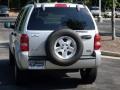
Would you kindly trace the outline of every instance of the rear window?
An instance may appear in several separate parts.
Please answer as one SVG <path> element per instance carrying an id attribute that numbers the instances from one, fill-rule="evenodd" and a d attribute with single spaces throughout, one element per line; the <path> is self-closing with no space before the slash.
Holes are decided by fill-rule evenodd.
<path id="1" fill-rule="evenodd" d="M 28 23 L 28 30 L 56 30 L 65 28 L 69 28 L 75 30 L 93 30 L 95 28 L 94 25 L 93 21 L 90 15 L 86 9 L 84 8 L 80 8 L 79 12 L 76 8 L 65 8 L 49 7 L 50 8 L 46 7 L 44 11 L 42 8 L 35 8 L 32 13 L 30 19 Z"/>

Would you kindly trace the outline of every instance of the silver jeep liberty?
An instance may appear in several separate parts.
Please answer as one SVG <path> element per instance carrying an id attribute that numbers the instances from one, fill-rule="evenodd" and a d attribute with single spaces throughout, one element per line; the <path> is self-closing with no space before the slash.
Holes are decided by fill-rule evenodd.
<path id="1" fill-rule="evenodd" d="M 6 28 L 13 28 L 14 30 L 10 35 L 10 45 L 9 50 L 10 54 L 10 65 L 13 66 L 15 80 L 18 82 L 22 81 L 22 76 L 24 76 L 23 71 L 28 70 L 41 70 L 52 71 L 57 70 L 58 72 L 63 70 L 64 71 L 68 72 L 69 71 L 79 71 L 82 81 L 88 83 L 92 83 L 95 81 L 97 74 L 97 69 L 101 62 L 100 41 L 100 36 L 94 19 L 87 6 L 81 4 L 63 3 L 38 3 L 34 4 L 29 4 L 23 8 L 22 9 L 19 14 L 14 25 L 10 23 L 6 25 Z"/>

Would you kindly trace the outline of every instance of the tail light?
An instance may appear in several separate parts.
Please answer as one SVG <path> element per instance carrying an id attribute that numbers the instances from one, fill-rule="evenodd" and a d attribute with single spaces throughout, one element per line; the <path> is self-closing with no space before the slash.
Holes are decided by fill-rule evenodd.
<path id="1" fill-rule="evenodd" d="M 29 38 L 27 34 L 22 34 L 20 38 L 20 47 L 21 51 L 29 51 Z"/>
<path id="2" fill-rule="evenodd" d="M 94 50 L 96 50 L 100 49 L 101 45 L 100 40 L 101 42 L 101 38 L 99 34 L 96 34 L 94 38 Z"/>

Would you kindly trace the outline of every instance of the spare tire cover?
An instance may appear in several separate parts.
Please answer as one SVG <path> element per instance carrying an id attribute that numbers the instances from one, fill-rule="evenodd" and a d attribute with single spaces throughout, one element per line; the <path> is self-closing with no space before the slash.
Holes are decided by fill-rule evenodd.
<path id="1" fill-rule="evenodd" d="M 46 53 L 51 62 L 58 65 L 63 66 L 68 66 L 73 64 L 77 61 L 79 60 L 82 55 L 83 51 L 83 45 L 82 41 L 80 37 L 75 31 L 68 29 L 61 29 L 63 30 L 58 30 L 53 32 L 48 38 L 46 42 Z"/>

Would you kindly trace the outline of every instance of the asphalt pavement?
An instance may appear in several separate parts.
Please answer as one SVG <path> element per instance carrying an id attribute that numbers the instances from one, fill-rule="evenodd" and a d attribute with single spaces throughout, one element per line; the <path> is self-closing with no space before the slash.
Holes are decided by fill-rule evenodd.
<path id="1" fill-rule="evenodd" d="M 0 48 L 0 90 L 120 90 L 120 61 L 119 59 L 103 58 L 102 59 L 102 63 L 98 70 L 98 74 L 97 79 L 95 82 L 95 83 L 87 85 L 82 84 L 81 81 L 79 72 L 75 73 L 67 73 L 67 76 L 59 77 L 55 77 L 58 75 L 53 73 L 49 75 L 43 74 L 42 75 L 38 73 L 34 74 L 30 74 L 26 77 L 28 80 L 28 82 L 26 84 L 19 86 L 16 85 L 14 81 L 12 73 L 9 66 L 9 60 L 8 56 L 9 56 L 8 52 L 8 48 Z"/>
<path id="2" fill-rule="evenodd" d="M 108 19 L 104 19 L 103 22 L 99 22 L 96 20 L 97 25 L 100 33 L 103 35 L 111 35 L 112 34 L 112 30 L 111 19 L 110 18 Z M 120 18 L 116 18 L 115 23 L 115 27 L 116 35 L 119 36 L 120 36 Z"/>

